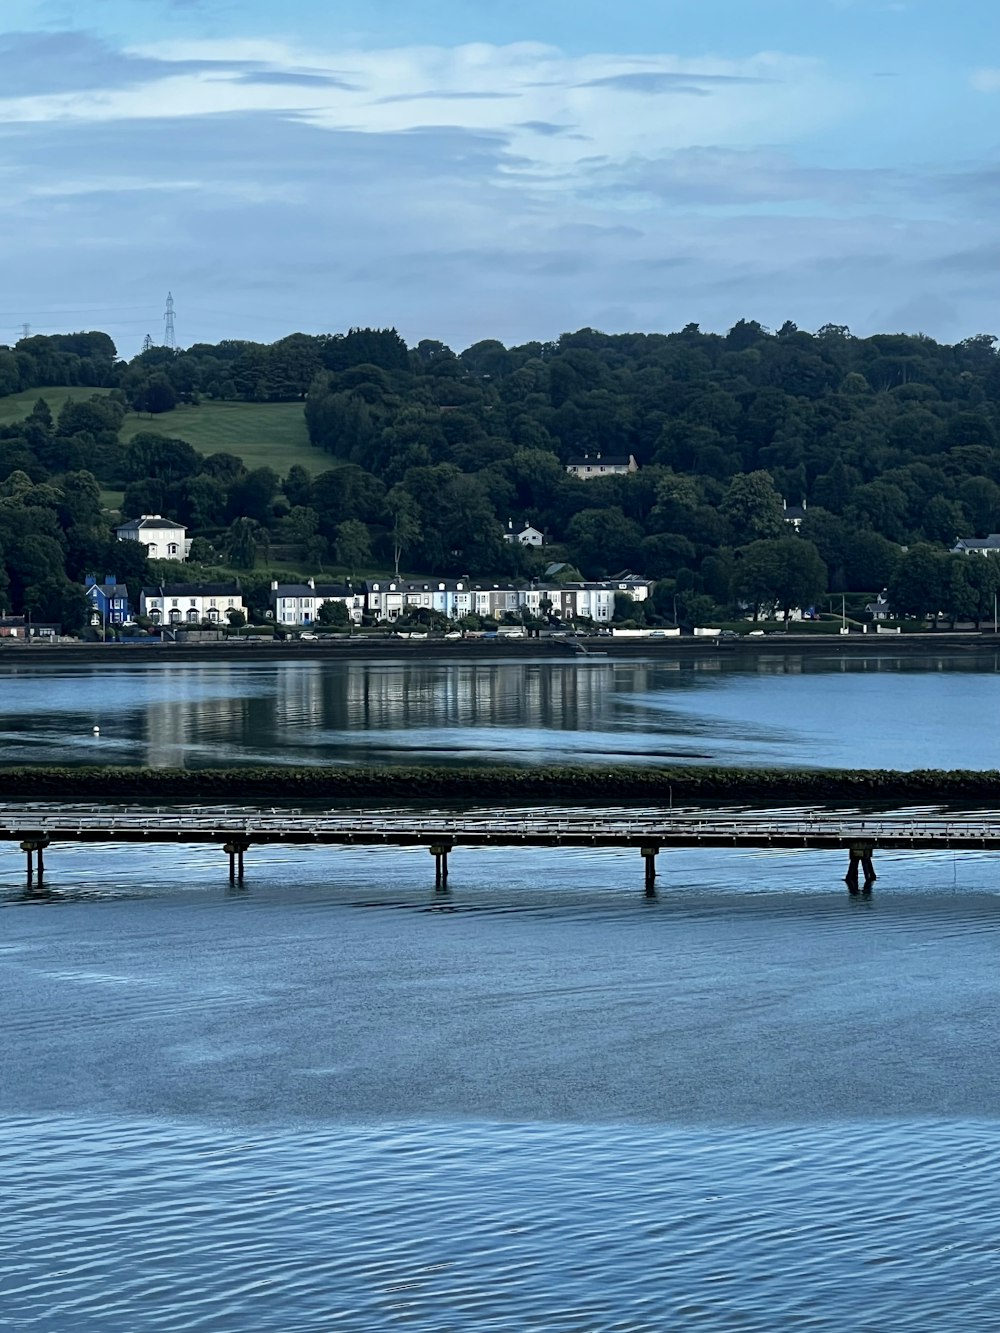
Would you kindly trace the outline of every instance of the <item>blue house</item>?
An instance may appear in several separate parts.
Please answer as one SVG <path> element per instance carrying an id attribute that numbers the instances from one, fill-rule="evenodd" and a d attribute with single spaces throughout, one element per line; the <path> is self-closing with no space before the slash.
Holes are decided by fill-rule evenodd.
<path id="1" fill-rule="evenodd" d="M 86 579 L 85 590 L 90 606 L 89 618 L 92 625 L 105 627 L 115 625 L 120 625 L 132 619 L 128 598 L 128 591 L 125 583 L 117 583 L 115 575 L 107 575 L 102 583 L 98 583 L 95 575 L 88 575 Z"/>

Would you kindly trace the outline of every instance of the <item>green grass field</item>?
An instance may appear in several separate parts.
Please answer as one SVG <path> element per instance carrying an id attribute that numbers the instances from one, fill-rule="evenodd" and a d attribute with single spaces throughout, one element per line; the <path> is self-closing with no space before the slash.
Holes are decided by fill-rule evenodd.
<path id="1" fill-rule="evenodd" d="M 39 398 L 44 398 L 55 418 L 64 404 L 70 398 L 85 399 L 97 394 L 107 393 L 108 390 L 85 388 L 51 387 L 26 391 L 6 397 L 0 398 L 0 425 L 6 425 L 24 419 L 32 410 Z"/>
<path id="2" fill-rule="evenodd" d="M 302 403 L 261 404 L 226 402 L 206 402 L 198 406 L 179 406 L 170 412 L 152 417 L 130 413 L 122 427 L 121 438 L 126 443 L 141 432 L 150 431 L 185 440 L 204 455 L 225 452 L 239 456 L 249 468 L 269 466 L 283 477 L 292 465 L 300 465 L 313 475 L 334 465 L 333 458 L 309 442 Z"/>
<path id="3" fill-rule="evenodd" d="M 313 475 L 335 465 L 332 457 L 310 444 L 302 403 L 257 404 L 212 401 L 196 407 L 181 405 L 170 412 L 151 417 L 130 412 L 122 427 L 121 438 L 126 444 L 139 432 L 150 431 L 185 440 L 204 455 L 226 451 L 241 457 L 249 469 L 268 465 L 283 477 L 292 465 L 300 465 Z M 27 417 L 38 398 L 44 398 L 55 416 L 69 398 L 86 399 L 94 394 L 108 391 L 83 388 L 50 387 L 28 391 L 0 399 L 0 425 L 9 424 Z"/>

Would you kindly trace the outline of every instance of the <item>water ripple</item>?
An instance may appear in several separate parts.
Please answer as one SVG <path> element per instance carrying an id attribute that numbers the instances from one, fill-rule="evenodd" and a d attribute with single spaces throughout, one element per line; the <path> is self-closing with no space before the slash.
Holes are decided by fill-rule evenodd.
<path id="1" fill-rule="evenodd" d="M 468 1123 L 448 1126 L 397 1125 L 278 1131 L 239 1138 L 209 1128 L 168 1123 L 19 1118 L 0 1122 L 0 1178 L 7 1182 L 0 1222 L 0 1327 L 110 1333 L 188 1329 L 236 1330 L 513 1329 L 551 1333 L 662 1333 L 662 1329 L 967 1330 L 995 1328 L 1000 1255 L 1000 1142 L 994 1123 L 973 1121 L 773 1127 L 735 1132 Z"/>

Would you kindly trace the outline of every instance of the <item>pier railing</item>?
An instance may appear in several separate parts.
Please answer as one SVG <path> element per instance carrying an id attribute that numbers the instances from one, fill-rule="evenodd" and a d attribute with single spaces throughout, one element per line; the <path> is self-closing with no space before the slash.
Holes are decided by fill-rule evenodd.
<path id="1" fill-rule="evenodd" d="M 639 848 L 645 863 L 647 892 L 654 890 L 656 855 L 667 848 L 769 848 L 846 850 L 850 856 L 847 883 L 857 882 L 860 866 L 869 885 L 875 879 L 873 857 L 875 849 L 1000 850 L 1000 814 L 871 815 L 819 812 L 769 814 L 672 810 L 637 814 L 545 813 L 452 814 L 356 811 L 316 812 L 276 808 L 130 807 L 28 805 L 0 805 L 0 841 L 18 841 L 28 857 L 28 879 L 44 875 L 44 850 L 56 843 L 217 843 L 229 854 L 231 879 L 243 880 L 244 853 L 252 846 L 272 844 L 427 847 L 435 857 L 437 887 L 446 886 L 449 854 L 459 847 Z"/>

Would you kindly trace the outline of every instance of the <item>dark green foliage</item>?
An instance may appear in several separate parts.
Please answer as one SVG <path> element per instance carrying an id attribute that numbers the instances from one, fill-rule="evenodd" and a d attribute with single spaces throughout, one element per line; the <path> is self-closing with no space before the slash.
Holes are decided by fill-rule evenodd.
<path id="1" fill-rule="evenodd" d="M 631 800 L 654 805 L 731 802 L 769 807 L 776 802 L 894 802 L 911 799 L 934 804 L 975 800 L 996 803 L 1000 795 L 1000 771 L 880 770 L 828 770 L 608 767 L 580 767 L 358 768 L 346 765 L 338 768 L 259 768 L 200 770 L 29 767 L 0 769 L 0 796 L 4 799 L 90 799 L 96 790 L 108 801 L 204 800 L 225 803 L 237 800 L 357 799 L 398 802 L 413 799 L 492 800 L 516 803 Z"/>
<path id="2" fill-rule="evenodd" d="M 672 586 L 658 601 L 690 620 L 738 617 L 741 601 L 807 600 L 817 593 L 893 591 L 904 614 L 978 620 L 992 597 L 992 569 L 932 572 L 902 554 L 924 546 L 940 557 L 958 538 L 1000 531 L 1000 362 L 994 337 L 978 335 L 951 347 L 903 333 L 856 339 L 842 326 L 826 325 L 813 335 L 786 323 L 776 333 L 747 318 L 722 336 L 688 325 L 678 333 L 607 335 L 590 328 L 511 348 L 487 339 L 460 353 L 429 338 L 410 351 L 391 328 L 316 337 L 294 333 L 271 345 L 232 340 L 180 351 L 154 347 L 124 366 L 105 334 L 29 338 L 0 353 L 0 396 L 47 384 L 113 388 L 104 398 L 82 393 L 63 407 L 56 423 L 43 403 L 22 421 L 0 428 L 0 486 L 17 473 L 31 486 L 62 487 L 61 501 L 37 492 L 15 504 L 54 511 L 33 534 L 57 539 L 66 561 L 51 573 L 73 576 L 110 529 L 109 515 L 94 514 L 92 489 L 70 498 L 71 477 L 90 473 L 103 488 L 125 491 L 126 517 L 163 512 L 222 550 L 233 523 L 252 521 L 258 549 L 280 543 L 283 558 L 315 567 L 340 546 L 347 565 L 367 563 L 364 543 L 350 523 L 365 526 L 369 551 L 387 567 L 475 577 L 536 576 L 545 558 L 501 543 L 508 518 L 543 529 L 553 561 L 572 561 L 586 577 L 608 577 L 627 567 Z M 295 467 L 284 477 L 224 454 L 204 459 L 188 443 L 145 431 L 123 450 L 118 435 L 129 402 L 151 412 L 204 397 L 262 402 L 301 401 L 312 440 L 330 455 L 330 470 L 315 479 Z M 581 481 L 566 474 L 567 460 L 585 450 L 636 457 L 639 473 Z M 28 587 L 3 532 L 8 595 L 12 602 Z M 792 543 L 805 540 L 819 555 L 795 551 L 811 568 L 794 580 Z M 784 507 L 807 504 L 800 536 L 793 536 Z M 788 558 L 764 563 L 760 543 L 783 543 Z M 228 541 L 249 566 L 249 542 Z"/>

